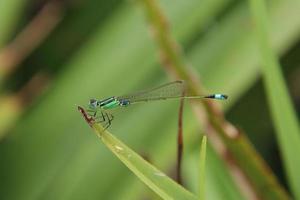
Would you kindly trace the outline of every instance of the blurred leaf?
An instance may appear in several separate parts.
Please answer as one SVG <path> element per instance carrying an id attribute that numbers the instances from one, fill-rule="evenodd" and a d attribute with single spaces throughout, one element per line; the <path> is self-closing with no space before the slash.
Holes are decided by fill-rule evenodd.
<path id="1" fill-rule="evenodd" d="M 22 14 L 22 10 L 26 4 L 25 5 L 26 1 L 18 0 L 12 0 L 8 1 L 4 0 L 1 0 L 0 3 L 0 87 L 1 85 L 3 80 L 8 70 L 3 62 L 3 50 L 8 41 L 12 38 L 12 34 L 14 30 L 17 26 L 18 21 Z"/>
<path id="2" fill-rule="evenodd" d="M 5 134 L 13 127 L 17 120 L 20 116 L 22 111 L 22 107 L 17 97 L 1 97 L 0 100 L 0 111 L 1 109 L 0 118 L 0 142 L 4 136 L 5 138 Z"/>
<path id="3" fill-rule="evenodd" d="M 267 12 L 264 0 L 251 0 L 250 3 L 252 11 L 253 19 L 255 23 L 255 28 L 258 39 L 259 48 L 261 55 L 262 69 L 265 86 L 271 112 L 276 130 L 278 141 L 289 181 L 292 191 L 296 199 L 300 199 L 300 193 L 299 189 L 300 183 L 300 158 L 294 154 L 296 152 L 300 152 L 300 131 L 298 121 L 283 77 L 279 63 L 271 46 L 269 36 L 269 26 L 267 18 Z M 300 10 L 300 3 L 293 5 Z"/>
<path id="4" fill-rule="evenodd" d="M 199 74 L 203 83 L 209 91 L 221 91 L 230 95 L 230 101 L 227 101 L 226 104 L 233 105 L 237 99 L 253 85 L 258 78 L 260 73 L 259 68 L 260 56 L 256 49 L 253 25 L 251 19 L 247 2 L 242 2 L 238 4 L 219 21 L 188 51 L 188 57 Z M 294 4 L 295 0 L 275 1 L 270 1 L 270 18 L 274 23 L 270 24 L 271 41 L 275 52 L 281 55 L 298 40 L 300 32 L 300 13 Z"/>
<path id="5" fill-rule="evenodd" d="M 0 1 L 0 49 L 2 48 L 5 43 L 10 38 L 13 31 L 16 27 L 19 19 L 22 13 L 22 10 L 26 4 L 26 1 L 18 0 L 13 0 L 7 1 L 4 0 Z"/>

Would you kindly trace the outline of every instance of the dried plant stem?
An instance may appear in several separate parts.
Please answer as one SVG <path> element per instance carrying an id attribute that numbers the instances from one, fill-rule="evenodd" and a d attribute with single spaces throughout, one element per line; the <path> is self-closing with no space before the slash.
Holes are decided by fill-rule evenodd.
<path id="1" fill-rule="evenodd" d="M 60 21 L 62 17 L 61 4 L 56 1 L 51 1 L 45 5 L 41 10 L 33 19 L 16 37 L 13 41 L 0 51 L 0 60 L 1 76 L 8 74 L 15 69 L 15 67 L 19 64 L 47 37 Z"/>

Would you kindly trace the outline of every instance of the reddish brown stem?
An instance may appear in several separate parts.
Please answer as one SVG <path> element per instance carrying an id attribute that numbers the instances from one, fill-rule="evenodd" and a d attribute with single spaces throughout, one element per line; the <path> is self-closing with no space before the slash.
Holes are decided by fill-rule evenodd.
<path id="1" fill-rule="evenodd" d="M 180 101 L 179 113 L 178 122 L 178 128 L 177 145 L 177 161 L 176 178 L 178 183 L 182 185 L 181 168 L 182 157 L 183 149 L 183 122 L 182 124 L 183 114 L 184 100 L 183 97 Z"/>

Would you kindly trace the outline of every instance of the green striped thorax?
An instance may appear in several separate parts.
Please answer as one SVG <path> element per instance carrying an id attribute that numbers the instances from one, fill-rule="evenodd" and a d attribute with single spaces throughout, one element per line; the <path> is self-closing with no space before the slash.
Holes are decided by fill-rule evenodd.
<path id="1" fill-rule="evenodd" d="M 124 99 L 121 100 L 115 97 L 111 97 L 103 100 L 90 99 L 89 106 L 90 109 L 95 111 L 99 108 L 104 109 L 104 110 L 111 109 L 121 106 L 126 106 L 130 104 L 130 102 Z"/>

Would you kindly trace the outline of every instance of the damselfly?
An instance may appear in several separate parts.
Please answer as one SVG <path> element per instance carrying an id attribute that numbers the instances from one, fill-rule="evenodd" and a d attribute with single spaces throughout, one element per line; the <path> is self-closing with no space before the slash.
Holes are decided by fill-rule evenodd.
<path id="1" fill-rule="evenodd" d="M 186 89 L 185 82 L 181 80 L 171 82 L 151 89 L 138 92 L 129 95 L 119 96 L 114 96 L 101 100 L 94 99 L 90 99 L 88 112 L 90 116 L 94 118 L 96 122 L 102 123 L 105 129 L 109 127 L 114 117 L 109 111 L 115 108 L 122 107 L 126 107 L 133 104 L 144 102 L 160 100 L 164 100 L 178 98 L 192 99 L 203 98 L 207 98 L 214 99 L 223 100 L 227 99 L 227 95 L 221 94 L 215 94 L 199 96 L 190 96 L 186 94 Z"/>

